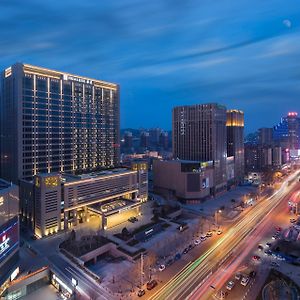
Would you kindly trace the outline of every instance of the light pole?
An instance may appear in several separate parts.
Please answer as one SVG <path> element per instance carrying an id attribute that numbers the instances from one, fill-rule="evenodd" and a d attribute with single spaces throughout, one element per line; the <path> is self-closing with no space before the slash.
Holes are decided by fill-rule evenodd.
<path id="1" fill-rule="evenodd" d="M 218 225 L 218 213 L 222 213 L 222 210 L 220 209 L 216 211 L 215 214 L 215 219 L 216 227 L 220 227 Z"/>
<path id="2" fill-rule="evenodd" d="M 76 287 L 78 284 L 78 280 L 77 280 L 73 278 L 72 277 L 71 281 L 74 288 L 73 292 L 74 296 L 74 299 L 76 299 Z"/>

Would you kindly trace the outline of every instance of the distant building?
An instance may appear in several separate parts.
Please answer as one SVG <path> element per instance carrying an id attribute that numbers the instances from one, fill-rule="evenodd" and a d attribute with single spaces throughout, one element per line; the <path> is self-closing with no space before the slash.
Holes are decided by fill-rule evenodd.
<path id="1" fill-rule="evenodd" d="M 129 149 L 133 147 L 133 136 L 132 132 L 126 131 L 124 134 L 124 147 L 127 149 Z"/>
<path id="2" fill-rule="evenodd" d="M 77 174 L 115 167 L 119 165 L 119 88 L 117 84 L 25 64 L 17 63 L 3 71 L 0 84 L 1 98 L 1 154 L 2 178 L 17 183 L 19 179 L 30 179 L 39 173 L 64 172 Z"/>
<path id="3" fill-rule="evenodd" d="M 150 136 L 149 132 L 146 131 L 142 131 L 140 135 L 140 147 L 145 148 L 149 148 L 150 144 Z"/>
<path id="4" fill-rule="evenodd" d="M 243 181 L 244 175 L 244 134 L 244 113 L 239 110 L 227 110 L 227 120 L 226 124 L 227 132 L 227 157 L 234 157 L 234 181 L 237 183 Z"/>
<path id="5" fill-rule="evenodd" d="M 168 150 L 169 148 L 169 139 L 168 132 L 163 131 L 160 133 L 159 140 L 159 146 L 164 150 Z"/>
<path id="6" fill-rule="evenodd" d="M 227 183 L 226 168 L 227 148 L 226 113 L 226 107 L 216 104 L 202 104 L 200 105 L 181 106 L 173 108 L 173 132 L 173 155 L 174 159 L 197 161 L 203 162 L 210 161 L 214 161 L 214 194 L 227 188 Z"/>
<path id="7" fill-rule="evenodd" d="M 140 207 L 143 202 L 147 201 L 148 197 L 148 189 L 147 164 L 143 162 L 132 163 L 131 169 L 122 168 L 86 174 L 78 175 L 51 173 L 36 175 L 32 181 L 21 181 L 20 193 L 21 203 L 21 214 L 24 221 L 31 225 L 36 236 L 43 237 L 77 225 L 77 223 L 86 221 L 91 217 L 98 217 L 102 228 L 105 229 L 119 224 L 125 221 L 132 216 L 137 216 L 140 212 Z"/>
<path id="8" fill-rule="evenodd" d="M 160 136 L 162 131 L 162 129 L 160 128 L 151 128 L 149 131 L 149 142 L 153 147 L 154 145 L 154 147 L 159 145 Z"/>
<path id="9" fill-rule="evenodd" d="M 300 118 L 298 117 L 298 113 L 294 112 L 289 112 L 287 116 L 282 118 L 280 123 L 274 127 L 274 139 L 277 145 L 279 145 L 284 149 L 292 150 L 296 150 L 300 149 Z"/>
<path id="10" fill-rule="evenodd" d="M 19 243 L 20 239 L 19 234 L 19 220 L 18 216 L 19 210 L 19 191 L 17 186 L 10 183 L 1 179 L 0 180 L 0 291 L 5 287 L 6 283 L 10 282 L 16 276 L 18 272 L 19 262 Z"/>
<path id="11" fill-rule="evenodd" d="M 212 161 L 208 162 L 177 160 L 171 160 L 167 161 L 159 160 L 153 160 L 153 187 L 155 192 L 163 195 L 167 198 L 170 199 L 197 200 L 203 199 L 212 195 L 214 186 L 213 177 L 214 170 Z"/>
<path id="12" fill-rule="evenodd" d="M 258 131 L 258 142 L 260 145 L 267 146 L 272 146 L 274 144 L 273 135 L 273 128 L 260 128 Z"/>

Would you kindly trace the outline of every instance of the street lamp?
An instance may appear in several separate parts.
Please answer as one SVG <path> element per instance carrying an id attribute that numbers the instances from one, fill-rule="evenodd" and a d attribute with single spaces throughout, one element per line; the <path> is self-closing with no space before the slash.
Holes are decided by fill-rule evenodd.
<path id="1" fill-rule="evenodd" d="M 222 210 L 220 209 L 216 211 L 215 214 L 215 219 L 216 227 L 218 227 L 218 213 L 222 213 Z"/>

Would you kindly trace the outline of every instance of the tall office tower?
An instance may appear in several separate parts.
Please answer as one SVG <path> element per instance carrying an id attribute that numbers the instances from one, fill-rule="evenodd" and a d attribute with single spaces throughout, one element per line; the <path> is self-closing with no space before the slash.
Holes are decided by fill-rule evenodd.
<path id="1" fill-rule="evenodd" d="M 242 181 L 244 176 L 244 113 L 239 110 L 227 110 L 227 120 L 226 124 L 227 132 L 227 156 L 234 156 L 234 177 L 236 182 L 238 183 Z"/>
<path id="2" fill-rule="evenodd" d="M 297 113 L 295 112 L 289 112 L 287 116 L 282 118 L 280 123 L 274 127 L 274 139 L 278 145 L 279 145 L 283 148 L 291 150 L 296 150 L 300 149 L 300 118 L 299 118 Z"/>
<path id="3" fill-rule="evenodd" d="M 147 148 L 149 147 L 150 143 L 150 137 L 149 132 L 145 131 L 142 131 L 140 135 L 140 147 Z"/>
<path id="4" fill-rule="evenodd" d="M 113 167 L 119 165 L 119 88 L 116 84 L 33 66 L 26 64 L 18 63 L 4 70 L 1 79 L 1 153 L 2 178 L 16 182 L 21 178 L 30 178 L 38 173 L 61 172 L 79 173 Z"/>
<path id="5" fill-rule="evenodd" d="M 214 103 L 212 104 L 207 104 L 175 107 L 172 112 L 173 116 L 173 138 L 173 157 L 184 160 L 201 161 L 214 161 L 214 189 L 213 193 L 223 190 L 226 186 L 226 162 L 227 154 L 226 121 L 226 107 Z"/>
<path id="6" fill-rule="evenodd" d="M 266 146 L 270 146 L 274 144 L 273 141 L 273 128 L 260 128 L 258 131 L 258 143 L 261 145 Z"/>

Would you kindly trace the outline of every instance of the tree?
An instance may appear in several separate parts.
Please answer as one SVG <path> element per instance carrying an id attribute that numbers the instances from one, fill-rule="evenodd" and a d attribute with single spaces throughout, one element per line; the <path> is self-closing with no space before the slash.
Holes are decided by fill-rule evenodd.
<path id="1" fill-rule="evenodd" d="M 125 226 L 122 230 L 122 236 L 124 237 L 128 237 L 130 234 L 127 228 Z"/>

